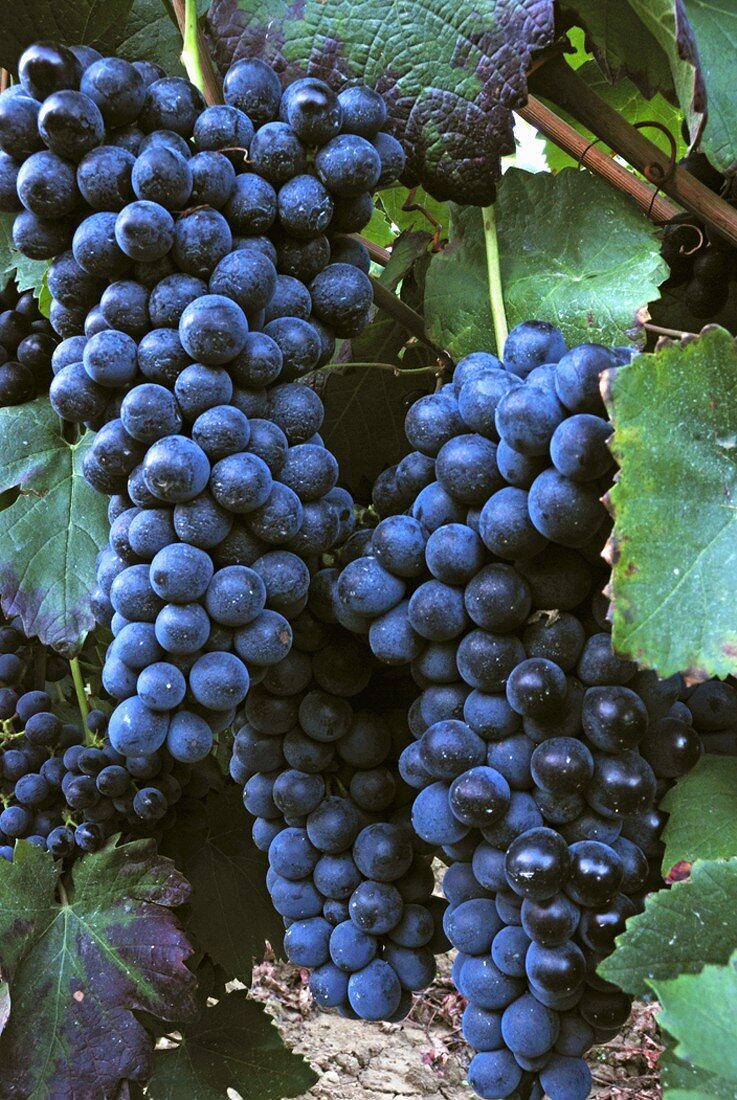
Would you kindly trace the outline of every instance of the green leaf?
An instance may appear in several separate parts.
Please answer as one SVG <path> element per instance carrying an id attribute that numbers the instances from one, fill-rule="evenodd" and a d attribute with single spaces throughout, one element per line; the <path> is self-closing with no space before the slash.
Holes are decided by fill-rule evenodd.
<path id="1" fill-rule="evenodd" d="M 383 210 L 379 205 L 375 205 L 370 222 L 362 231 L 362 235 L 370 241 L 383 247 L 390 246 L 394 240 L 396 235 L 392 228 L 386 215 Z"/>
<path id="2" fill-rule="evenodd" d="M 574 17 L 586 32 L 586 46 L 595 57 L 608 81 L 617 82 L 624 76 L 630 77 L 648 100 L 658 91 L 670 93 L 673 86 L 667 55 L 658 40 L 632 8 L 636 6 L 619 0 L 564 0 L 562 6 L 565 13 Z"/>
<path id="3" fill-rule="evenodd" d="M 621 344 L 636 324 L 638 311 L 658 294 L 658 285 L 667 274 L 653 227 L 626 197 L 619 194 L 591 174 L 568 169 L 554 175 L 547 173 L 531 174 L 513 168 L 505 174 L 495 208 L 505 306 L 509 327 L 532 317 L 558 324 L 570 345 L 586 341 Z M 479 210 L 469 209 L 453 210 L 450 244 L 432 259 L 426 282 L 425 311 L 429 335 L 457 358 L 477 349 L 493 350 L 495 346 L 490 310 L 482 216 Z"/>
<path id="4" fill-rule="evenodd" d="M 660 123 L 674 136 L 678 158 L 684 155 L 687 147 L 681 136 L 681 112 L 658 93 L 647 100 L 633 82 L 625 77 L 613 85 L 604 77 L 598 64 L 591 60 L 578 69 L 578 76 L 599 96 L 623 118 L 631 124 L 646 120 Z M 552 142 L 546 141 L 546 157 L 550 170 L 557 171 L 564 167 L 579 166 L 577 162 Z M 671 147 L 665 135 L 652 126 L 643 130 L 644 135 L 664 152 L 670 155 Z M 556 105 L 556 112 L 590 140 L 594 140 L 595 135 Z"/>
<path id="5" fill-rule="evenodd" d="M 251 824 L 242 802 L 242 790 L 231 783 L 221 792 L 211 793 L 204 802 L 201 814 L 190 816 L 168 835 L 164 851 L 172 857 L 190 882 L 192 889 L 186 927 L 204 950 L 233 977 L 249 984 L 254 957 L 263 958 L 265 940 L 280 948 L 284 927 L 273 909 L 265 884 L 267 863 L 264 855 L 255 848 L 250 833 Z"/>
<path id="6" fill-rule="evenodd" d="M 117 36 L 117 29 L 125 20 L 131 6 L 131 0 L 24 0 L 23 4 L 14 0 L 3 0 L 0 4 L 0 65 L 14 72 L 19 55 L 30 44 L 38 40 L 55 41 L 71 45 L 85 43 L 104 49 L 113 47 Z"/>
<path id="7" fill-rule="evenodd" d="M 699 861 L 693 864 L 690 879 L 647 896 L 644 911 L 628 920 L 625 932 L 617 938 L 617 950 L 599 965 L 597 973 L 634 996 L 646 996 L 653 981 L 668 980 L 679 973 L 697 974 L 705 964 L 725 964 L 737 943 L 737 860 L 727 861 Z"/>
<path id="8" fill-rule="evenodd" d="M 152 1038 L 133 1014 L 138 1009 L 166 1021 L 184 1020 L 195 1010 L 195 979 L 184 963 L 192 951 L 170 909 L 187 900 L 188 884 L 170 862 L 157 855 L 153 841 L 139 841 L 116 848 L 111 846 L 74 864 L 58 903 L 56 897 L 61 865 L 32 843 L 18 843 L 13 862 L 0 865 L 0 968 L 9 991 L 10 1014 L 0 1036 L 3 1095 L 48 1100 L 64 1097 L 116 1096 L 125 1080 L 145 1082 L 152 1069 Z"/>
<path id="9" fill-rule="evenodd" d="M 195 1022 L 182 1028 L 182 1039 L 175 1048 L 156 1051 L 154 1074 L 146 1094 L 154 1100 L 223 1100 L 230 1088 L 247 1100 L 279 1100 L 306 1092 L 318 1078 L 303 1059 L 286 1048 L 262 1006 L 249 1000 L 247 990 L 237 990 L 230 993 L 213 1006 L 206 1008 Z"/>
<path id="10" fill-rule="evenodd" d="M 733 1085 L 716 1075 L 710 1073 L 701 1067 L 682 1060 L 676 1056 L 674 1050 L 675 1042 L 667 1033 L 663 1033 L 665 1047 L 659 1059 L 660 1080 L 665 1100 L 736 1100 L 737 1094 Z"/>
<path id="11" fill-rule="evenodd" d="M 699 974 L 682 974 L 669 980 L 652 981 L 651 984 L 661 1005 L 658 1023 L 676 1038 L 675 1054 L 731 1082 L 737 1092 L 737 1044 L 735 1040 L 735 1022 L 737 1018 L 737 951 L 726 966 L 706 965 Z"/>
<path id="12" fill-rule="evenodd" d="M 679 861 L 729 859 L 737 856 L 737 759 L 707 755 L 700 759 L 692 771 L 686 775 L 666 794 L 660 806 L 670 815 L 664 832 L 665 852 L 663 858 L 664 874 Z"/>
<path id="13" fill-rule="evenodd" d="M 440 237 L 447 238 L 450 224 L 450 208 L 448 203 L 435 200 L 421 187 L 415 188 L 412 192 L 400 185 L 380 192 L 379 197 L 382 206 L 388 217 L 401 231 L 412 230 L 434 233 L 436 228 L 434 221 L 442 227 Z M 408 204 L 413 209 L 404 209 Z M 407 202 L 412 195 L 412 202 Z"/>
<path id="14" fill-rule="evenodd" d="M 639 357 L 615 375 L 611 389 L 611 413 L 615 428 L 613 450 L 622 472 L 610 495 L 615 517 L 613 540 L 615 560 L 612 578 L 613 634 L 615 649 L 666 676 L 685 669 L 693 677 L 725 676 L 737 670 L 737 610 L 731 589 L 737 558 L 737 514 L 733 503 L 737 498 L 737 350 L 733 336 L 723 329 L 711 327 L 687 346 L 673 344 Z"/>
<path id="15" fill-rule="evenodd" d="M 182 40 L 175 22 L 171 17 L 165 4 L 160 0 L 133 0 L 126 20 L 122 23 L 116 47 L 116 55 L 130 61 L 145 60 L 159 64 L 168 72 L 177 75 L 183 74 L 180 58 L 182 47 Z"/>
<path id="16" fill-rule="evenodd" d="M 737 44 L 737 6 L 715 0 L 682 0 L 681 8 L 690 27 L 678 25 L 678 49 L 692 54 L 697 67 L 698 79 L 705 84 L 707 119 L 700 146 L 710 162 L 726 174 L 733 174 L 737 165 L 737 121 L 734 108 L 734 84 L 733 61 Z M 690 105 L 682 101 L 682 105 L 686 111 Z"/>
<path id="17" fill-rule="evenodd" d="M 82 475 L 82 460 L 92 441 L 88 432 L 77 445 L 68 444 L 61 435 L 60 423 L 45 397 L 19 407 L 0 409 L 0 436 L 4 444 L 0 492 L 18 488 L 17 500 L 0 512 L 0 596 L 6 616 L 20 615 L 27 635 L 34 636 L 68 656 L 80 649 L 87 632 L 94 626 L 90 595 L 95 586 L 95 561 L 98 550 L 106 544 L 109 530 L 105 498 L 88 485 Z"/>
<path id="18" fill-rule="evenodd" d="M 405 0 L 399 5 L 372 0 L 212 0 L 207 28 L 216 62 L 223 72 L 235 58 L 257 55 L 275 62 L 289 77 L 308 71 L 340 87 L 349 79 L 361 78 L 385 95 L 389 111 L 388 128 L 403 141 L 408 157 L 408 173 L 437 198 L 484 205 L 494 200 L 494 182 L 500 171 L 500 155 L 514 150 L 511 110 L 527 101 L 526 76 L 533 51 L 549 44 L 554 36 L 552 4 L 538 0 L 500 0 L 479 6 L 474 0 Z"/>

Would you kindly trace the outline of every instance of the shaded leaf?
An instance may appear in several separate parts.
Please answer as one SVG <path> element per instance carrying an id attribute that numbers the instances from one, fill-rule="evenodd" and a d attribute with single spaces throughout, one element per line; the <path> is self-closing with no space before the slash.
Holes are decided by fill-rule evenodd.
<path id="1" fill-rule="evenodd" d="M 614 644 L 617 650 L 667 676 L 686 669 L 693 677 L 725 676 L 737 668 L 737 609 L 732 593 L 737 557 L 737 438 L 737 350 L 733 336 L 723 329 L 711 327 L 687 346 L 672 344 L 638 358 L 615 375 L 611 388 L 611 413 L 615 428 L 613 450 L 622 472 L 611 493 L 615 516 L 613 539 L 616 557 L 612 578 Z"/>
<path id="2" fill-rule="evenodd" d="M 177 26 L 162 0 L 133 0 L 127 18 L 121 25 L 116 48 L 116 55 L 130 61 L 145 60 L 160 64 L 167 72 L 179 75 L 184 75 L 180 60 L 182 41 Z"/>
<path id="3" fill-rule="evenodd" d="M 692 771 L 683 777 L 666 794 L 660 806 L 670 815 L 663 836 L 665 844 L 663 867 L 665 873 L 679 861 L 729 859 L 737 856 L 737 759 L 706 755 L 700 759 Z"/>
<path id="4" fill-rule="evenodd" d="M 727 861 L 697 861 L 692 868 L 691 878 L 650 895 L 646 900 L 644 911 L 628 920 L 625 932 L 617 938 L 617 950 L 599 965 L 597 973 L 634 996 L 646 996 L 650 990 L 652 982 L 668 979 L 679 973 L 696 974 L 707 964 L 725 964 L 737 942 L 737 860 Z"/>
<path id="5" fill-rule="evenodd" d="M 370 500 L 370 486 L 381 471 L 400 460 L 410 449 L 404 434 L 404 420 L 409 404 L 428 390 L 433 379 L 432 371 L 415 374 L 400 374 L 368 365 L 316 371 L 310 381 L 322 398 L 325 408 L 325 418 L 321 431 L 326 445 L 338 459 L 340 470 L 340 483 L 349 489 L 359 501 Z"/>
<path id="6" fill-rule="evenodd" d="M 658 1021 L 660 1027 L 665 1028 L 677 1041 L 675 1048 L 676 1055 L 730 1082 L 737 1093 L 737 1044 L 735 1040 L 735 1021 L 737 1017 L 737 952 L 725 966 L 706 965 L 699 974 L 680 974 L 676 977 L 651 983 L 661 1005 Z"/>
<path id="7" fill-rule="evenodd" d="M 77 445 L 66 443 L 61 434 L 59 421 L 45 397 L 19 407 L 0 409 L 0 437 L 3 441 L 3 461 L 0 476 L 0 492 L 16 488 L 20 490 L 16 500 L 0 512 L 0 595 L 6 616 L 21 615 L 25 632 L 69 656 L 79 649 L 87 632 L 94 626 L 90 595 L 95 586 L 95 560 L 98 550 L 106 544 L 109 530 L 105 498 L 88 485 L 82 475 L 82 461 L 92 439 L 87 433 Z"/>
<path id="8" fill-rule="evenodd" d="M 186 1019 L 194 1010 L 195 979 L 184 963 L 192 951 L 170 909 L 186 901 L 189 886 L 172 864 L 156 854 L 154 841 L 139 841 L 116 848 L 111 846 L 76 863 L 59 904 L 55 894 L 61 866 L 34 845 L 23 842 L 16 846 L 14 862 L 0 865 L 0 967 L 10 992 L 10 1015 L 0 1037 L 1 1098 L 31 1097 L 46 1100 L 98 1100 L 102 1096 L 114 1096 L 125 1079 L 144 1082 L 152 1070 L 152 1038 L 132 1013 L 139 1009 L 167 1021 Z"/>
<path id="9" fill-rule="evenodd" d="M 251 838 L 250 821 L 242 803 L 242 790 L 231 783 L 221 792 L 211 793 L 204 802 L 201 814 L 190 816 L 167 836 L 165 851 L 172 856 L 191 884 L 192 892 L 186 923 L 187 929 L 205 951 L 233 977 L 249 984 L 254 956 L 262 959 L 266 940 L 280 948 L 283 935 L 283 924 L 273 909 L 265 883 L 267 863 L 264 855 L 256 849 Z"/>
<path id="10" fill-rule="evenodd" d="M 605 76 L 610 81 L 617 82 L 625 75 L 631 77 L 644 96 L 650 99 L 657 91 L 672 92 L 673 82 L 666 53 L 659 41 L 636 12 L 635 5 L 619 0 L 563 0 L 561 5 L 565 14 L 574 18 L 586 31 L 586 47 L 593 53 Z"/>
<path id="11" fill-rule="evenodd" d="M 246 1100 L 278 1100 L 300 1094 L 310 1088 L 317 1078 L 306 1062 L 286 1048 L 262 1006 L 248 999 L 247 990 L 237 990 L 230 993 L 213 1006 L 205 1009 L 197 1020 L 183 1029 L 181 1042 L 173 1049 L 157 1050 L 154 1075 L 147 1091 L 153 1100 L 225 1100 L 227 1088 L 235 1090 Z"/>
<path id="12" fill-rule="evenodd" d="M 658 295 L 658 285 L 667 274 L 653 227 L 629 200 L 586 171 L 564 170 L 556 175 L 512 169 L 505 174 L 495 208 L 505 307 L 509 328 L 532 317 L 558 324 L 569 344 L 591 341 L 606 343 L 622 343 L 635 325 L 638 310 Z M 425 309 L 429 334 L 457 358 L 475 350 L 494 350 L 495 344 L 490 310 L 482 213 L 476 209 L 455 209 L 452 216 L 450 244 L 432 259 L 426 282 Z"/>
<path id="13" fill-rule="evenodd" d="M 117 28 L 126 18 L 131 7 L 131 0 L 28 0 L 24 3 L 18 3 L 14 0 L 0 0 L 0 65 L 14 72 L 20 53 L 30 44 L 38 40 L 55 41 L 71 45 L 83 43 L 94 45 L 101 49 L 112 48 L 117 36 Z"/>
<path id="14" fill-rule="evenodd" d="M 235 58 L 257 55 L 272 61 L 290 77 L 305 72 L 317 75 L 339 88 L 349 79 L 361 78 L 385 96 L 389 110 L 389 128 L 403 141 L 408 157 L 408 174 L 437 198 L 485 205 L 493 200 L 500 155 L 513 150 L 511 109 L 526 102 L 526 75 L 532 51 L 547 45 L 553 37 L 553 4 L 548 0 L 497 0 L 496 4 L 479 6 L 471 0 L 402 0 L 390 5 L 374 0 L 246 0 L 213 0 L 208 18 L 208 32 L 216 62 L 223 72 Z"/>

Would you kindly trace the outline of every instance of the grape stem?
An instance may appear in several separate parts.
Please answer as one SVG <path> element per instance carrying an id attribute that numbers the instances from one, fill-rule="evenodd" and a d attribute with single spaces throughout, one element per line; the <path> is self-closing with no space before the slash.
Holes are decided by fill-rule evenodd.
<path id="1" fill-rule="evenodd" d="M 196 0 L 172 0 L 172 5 L 183 42 L 181 60 L 190 81 L 199 89 L 209 106 L 223 103 L 221 86 L 212 63 L 203 34 L 199 26 Z"/>
<path id="2" fill-rule="evenodd" d="M 395 364 L 372 361 L 340 361 L 331 363 L 319 369 L 318 373 L 325 373 L 351 367 L 379 369 L 392 372 L 396 376 L 427 374 L 438 374 L 443 372 L 441 367 L 430 365 L 424 367 L 404 369 Z"/>
<path id="3" fill-rule="evenodd" d="M 696 337 L 698 334 L 687 331 L 674 329 L 661 326 L 649 322 L 645 322 L 642 327 L 648 332 L 658 335 L 679 339 L 686 337 Z"/>
<path id="4" fill-rule="evenodd" d="M 83 724 L 85 731 L 89 710 L 82 674 L 78 657 L 70 658 L 70 667 L 77 701 Z"/>
<path id="5" fill-rule="evenodd" d="M 452 369 L 452 360 L 449 354 L 427 337 L 425 333 L 424 318 L 379 282 L 377 278 L 372 276 L 371 280 L 373 288 L 375 305 L 381 310 L 389 314 L 421 342 L 430 349 L 437 358 L 439 364 L 445 369 Z"/>
<path id="6" fill-rule="evenodd" d="M 504 304 L 497 231 L 494 208 L 490 206 L 482 209 L 488 279 L 490 306 L 494 328 L 497 354 L 501 357 L 508 333 L 508 328 Z"/>

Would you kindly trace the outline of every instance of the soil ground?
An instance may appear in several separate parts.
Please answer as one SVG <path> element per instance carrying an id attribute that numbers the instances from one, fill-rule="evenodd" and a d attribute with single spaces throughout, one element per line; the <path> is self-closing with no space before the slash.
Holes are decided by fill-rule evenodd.
<path id="1" fill-rule="evenodd" d="M 334 1012 L 317 1012 L 307 988 L 307 972 L 269 957 L 254 969 L 252 997 L 264 1003 L 288 1046 L 304 1054 L 320 1077 L 317 1083 L 297 1100 L 419 1100 L 428 1096 L 443 1100 L 474 1100 L 474 1095 L 464 1080 L 469 1053 L 460 1033 L 460 1017 L 465 1003 L 449 981 L 450 959 L 446 956 L 440 959 L 440 974 L 434 985 L 417 1000 L 409 1018 L 400 1025 L 376 1024 L 343 1019 Z M 619 1038 L 592 1050 L 588 1056 L 594 1083 L 593 1100 L 659 1100 L 661 1092 L 656 1075 L 660 1048 L 653 1005 L 636 1004 L 630 1021 Z"/>

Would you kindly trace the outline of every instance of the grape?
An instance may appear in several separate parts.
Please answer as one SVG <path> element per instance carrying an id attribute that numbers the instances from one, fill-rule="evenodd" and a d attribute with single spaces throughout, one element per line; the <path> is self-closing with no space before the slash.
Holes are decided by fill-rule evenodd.
<path id="1" fill-rule="evenodd" d="M 216 209 L 222 209 L 228 201 L 233 191 L 236 178 L 234 167 L 225 155 L 219 152 L 206 151 L 195 154 L 189 163 L 192 180 L 189 202 L 193 206 L 210 206 Z"/>
<path id="2" fill-rule="evenodd" d="M 239 309 L 227 308 L 223 314 L 222 295 L 211 295 L 189 304 L 180 320 L 180 337 L 184 346 L 193 357 L 205 359 L 203 354 L 193 349 L 203 347 L 209 357 L 206 361 L 210 365 L 232 359 L 243 347 L 244 320 Z M 228 223 L 220 212 L 205 208 L 190 210 L 176 221 L 172 256 L 181 271 L 203 279 L 209 278 L 217 265 L 230 251 L 233 237 Z M 202 334 L 202 342 L 198 342 L 197 335 L 192 326 L 197 324 L 197 316 L 209 328 L 209 334 Z M 215 331 L 218 321 L 228 329 L 219 344 L 215 343 Z M 181 328 L 186 316 L 186 328 Z"/>
<path id="3" fill-rule="evenodd" d="M 51 152 L 42 151 L 31 155 L 20 167 L 17 177 L 17 187 L 18 195 L 24 207 L 32 213 L 41 217 L 58 218 L 72 212 L 80 201 L 76 183 L 76 176 L 73 165 Z"/>
<path id="4" fill-rule="evenodd" d="M 157 261 L 168 253 L 174 242 L 175 232 L 173 217 L 162 205 L 148 200 L 132 201 L 122 209 L 114 220 L 114 237 L 122 254 L 136 261 Z M 93 274 L 103 275 L 102 262 L 98 263 L 92 251 L 96 243 L 92 238 L 88 246 L 85 240 L 77 244 L 78 229 L 73 242 L 74 255 L 80 265 Z M 87 250 L 79 254 L 84 244 Z M 104 228 L 101 222 L 99 233 Z"/>
<path id="5" fill-rule="evenodd" d="M 227 710 L 238 705 L 244 699 L 248 689 L 249 679 L 246 667 L 236 655 L 229 653 L 216 651 L 200 656 L 189 671 L 189 687 L 196 701 L 209 710 L 220 711 Z"/>
<path id="6" fill-rule="evenodd" d="M 564 476 L 552 468 L 540 473 L 531 486 L 528 499 L 529 516 L 536 529 L 547 538 L 564 546 L 581 546 L 596 533 L 604 517 L 604 510 L 599 498 L 598 491 Z"/>
<path id="7" fill-rule="evenodd" d="M 377 956 L 377 940 L 372 936 L 362 931 L 349 919 L 338 924 L 332 931 L 329 938 L 329 953 L 333 963 L 342 970 L 351 973 L 363 970 Z"/>
<path id="8" fill-rule="evenodd" d="M 270 66 L 258 59 L 244 59 L 236 62 L 228 69 L 223 84 L 223 93 L 226 103 L 234 106 L 246 113 L 256 126 L 260 126 L 276 117 L 281 97 L 281 86 L 278 76 Z"/>
<path id="9" fill-rule="evenodd" d="M 571 1058 L 556 1054 L 547 1063 L 540 1073 L 540 1083 L 551 1100 L 584 1100 L 589 1094 L 591 1087 L 591 1072 L 582 1058 Z"/>
<path id="10" fill-rule="evenodd" d="M 54 154 L 72 161 L 78 161 L 93 147 L 100 144 L 104 135 L 104 120 L 99 108 L 91 98 L 79 91 L 65 89 L 53 93 L 44 99 L 38 114 L 38 132 L 44 142 Z"/>
<path id="11" fill-rule="evenodd" d="M 169 435 L 151 445 L 146 453 L 143 463 L 143 480 L 148 490 L 159 499 L 171 504 L 191 501 L 205 489 L 210 476 L 210 465 L 206 455 L 196 443 L 182 435 Z"/>
<path id="12" fill-rule="evenodd" d="M 588 840 L 572 844 L 570 848 L 571 868 L 569 880 L 565 887 L 566 892 L 576 904 L 581 906 L 594 907 L 605 905 L 613 899 L 622 884 L 624 869 L 621 859 L 611 847 L 596 841 Z"/>
<path id="13" fill-rule="evenodd" d="M 583 344 L 570 350 L 557 360 L 557 366 L 555 372 L 555 386 L 559 399 L 571 413 L 583 413 L 601 416 L 604 409 L 599 387 L 601 372 L 616 366 L 616 360 L 612 352 L 607 348 L 594 344 Z"/>
<path id="14" fill-rule="evenodd" d="M 328 944 L 331 940 L 331 926 L 323 917 L 314 917 L 308 919 L 297 921 L 288 928 L 284 938 L 284 948 L 289 961 L 297 965 L 315 968 L 328 962 L 329 956 Z"/>
<path id="15" fill-rule="evenodd" d="M 117 751 L 127 755 L 136 755 L 153 753 L 163 745 L 166 739 L 169 722 L 168 718 L 150 709 L 135 695 L 120 703 L 111 716 L 108 732 L 111 744 Z"/>

